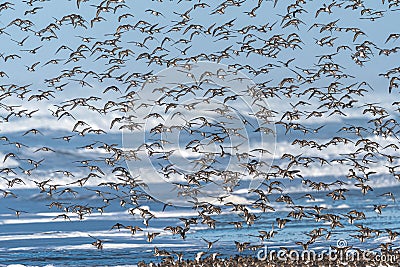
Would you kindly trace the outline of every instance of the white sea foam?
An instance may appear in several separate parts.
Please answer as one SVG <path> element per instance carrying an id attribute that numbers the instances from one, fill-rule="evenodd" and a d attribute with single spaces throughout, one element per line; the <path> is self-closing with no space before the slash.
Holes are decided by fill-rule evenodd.
<path id="1" fill-rule="evenodd" d="M 147 248 L 152 251 L 156 245 L 159 249 L 171 248 L 195 247 L 197 245 L 182 243 L 173 244 L 169 243 L 159 243 L 155 244 L 151 243 L 146 244 L 124 243 L 118 243 L 104 242 L 103 248 L 104 250 L 111 249 L 119 249 L 142 248 Z M 91 250 L 96 249 L 89 243 L 85 244 L 71 245 L 53 246 L 50 248 L 53 250 Z M 25 246 L 21 247 L 16 247 L 3 249 L 6 251 L 25 251 L 43 249 L 43 247 L 31 246 Z"/>
<path id="2" fill-rule="evenodd" d="M 343 204 L 339 205 L 335 208 L 340 209 L 345 209 L 350 208 L 350 206 L 346 204 Z"/>
<path id="3" fill-rule="evenodd" d="M 104 245 L 103 249 L 117 249 L 138 248 L 146 248 L 153 249 L 155 246 L 161 249 L 164 248 L 170 248 L 189 247 L 195 247 L 195 245 L 182 243 L 178 244 L 162 243 L 157 243 L 156 245 L 152 243 L 146 244 L 123 243 L 109 243 L 105 242 Z M 52 249 L 57 250 L 70 250 L 89 249 L 93 249 L 93 246 L 90 244 L 82 244 L 80 245 L 79 245 L 57 246 Z"/>
<path id="4" fill-rule="evenodd" d="M 314 200 L 308 199 L 307 198 L 306 203 L 316 203 L 325 202 L 325 200 L 320 198 L 315 198 Z"/>
<path id="5" fill-rule="evenodd" d="M 90 238 L 88 234 L 101 238 L 113 238 L 117 237 L 122 238 L 139 239 L 143 239 L 143 236 L 145 236 L 145 233 L 139 232 L 135 235 L 132 236 L 129 230 L 124 229 L 119 231 L 118 230 L 106 231 L 91 231 L 90 233 L 79 231 L 68 231 L 46 232 L 42 232 L 30 234 L 4 235 L 0 235 L 0 241 L 7 241 L 24 240 L 47 239 L 53 239 L 74 238 L 82 238 L 80 237 Z M 153 233 L 162 229 L 152 228 Z"/>

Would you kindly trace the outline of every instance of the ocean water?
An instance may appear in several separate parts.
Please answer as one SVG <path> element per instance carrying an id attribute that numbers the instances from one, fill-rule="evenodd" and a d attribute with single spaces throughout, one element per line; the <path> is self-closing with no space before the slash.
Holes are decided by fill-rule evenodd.
<path id="1" fill-rule="evenodd" d="M 190 208 L 181 208 L 167 207 L 163 213 L 161 204 L 148 203 L 156 216 L 147 227 L 143 225 L 143 220 L 137 215 L 133 216 L 116 203 L 111 203 L 102 214 L 95 212 L 86 216 L 81 220 L 70 212 L 71 220 L 53 219 L 63 211 L 47 207 L 50 200 L 33 189 L 14 191 L 19 197 L 1 199 L 0 218 L 0 262 L 2 267 L 11 264 L 21 264 L 29 266 L 45 266 L 50 264 L 56 266 L 101 266 L 136 265 L 139 261 L 158 262 L 162 259 L 154 256 L 154 247 L 171 252 L 184 253 L 184 259 L 193 258 L 197 252 L 204 251 L 210 254 L 219 252 L 223 258 L 238 254 L 256 256 L 257 251 L 246 250 L 240 253 L 236 250 L 234 241 L 249 242 L 253 245 L 265 244 L 272 249 L 282 247 L 302 249 L 295 241 L 305 242 L 308 238 L 305 234 L 318 227 L 324 227 L 332 232 L 330 240 L 322 238 L 310 245 L 309 249 L 321 250 L 337 245 L 338 240 L 344 240 L 348 245 L 365 249 L 374 249 L 381 243 L 390 241 L 384 229 L 398 230 L 400 218 L 398 203 L 392 203 L 379 215 L 372 209 L 377 200 L 376 195 L 382 194 L 390 190 L 394 191 L 400 188 L 376 188 L 373 193 L 363 196 L 356 190 L 349 191 L 347 195 L 350 201 L 328 201 L 324 196 L 326 192 L 314 193 L 316 201 L 305 201 L 304 198 L 299 199 L 305 192 L 292 193 L 292 198 L 296 199 L 296 205 L 311 206 L 317 205 L 327 207 L 330 214 L 344 214 L 351 210 L 364 210 L 368 219 L 356 222 L 384 232 L 379 237 L 367 240 L 363 243 L 349 235 L 354 233 L 357 228 L 341 218 L 341 221 L 345 227 L 332 229 L 324 223 L 315 221 L 311 217 L 298 220 L 291 219 L 283 229 L 278 229 L 275 222 L 276 235 L 273 239 L 262 242 L 256 237 L 259 230 L 269 231 L 276 217 L 285 218 L 292 208 L 271 204 L 277 209 L 274 214 L 255 211 L 258 217 L 254 225 L 236 229 L 229 222 L 238 220 L 238 215 L 234 212 L 227 212 L 212 217 L 217 220 L 216 229 L 211 229 L 200 223 L 191 227 L 185 240 L 176 235 L 167 234 L 163 229 L 167 225 L 183 225 L 179 218 L 197 217 L 197 212 Z M 133 237 L 127 229 L 111 229 L 115 223 L 140 226 L 144 232 L 137 232 Z M 99 205 L 99 199 L 92 197 L 85 198 L 81 195 L 79 202 L 94 206 Z M 104 246 L 101 251 L 90 244 L 95 241 L 90 235 L 104 241 Z M 150 244 L 146 240 L 146 232 L 162 232 Z M 219 239 L 209 251 L 202 238 L 212 241 Z M 25 211 L 18 218 L 7 207 L 11 207 Z M 73 203 L 79 200 L 72 198 L 64 197 L 57 200 L 64 203 Z M 392 241 L 395 247 L 399 245 L 398 240 Z M 270 195 L 271 200 L 279 195 Z"/>
<path id="2" fill-rule="evenodd" d="M 164 203 L 140 198 L 139 207 L 147 209 L 155 215 L 147 228 L 137 209 L 135 215 L 129 214 L 129 210 L 138 206 L 129 201 L 130 187 L 121 187 L 117 190 L 97 185 L 111 178 L 112 170 L 99 160 L 98 164 L 107 173 L 101 178 L 92 178 L 82 187 L 67 184 L 88 174 L 77 161 L 85 159 L 99 159 L 104 155 L 96 149 L 89 151 L 73 148 L 90 143 L 91 140 L 81 141 L 77 138 L 73 146 L 66 142 L 47 138 L 39 135 L 34 139 L 23 139 L 20 133 L 14 133 L 12 139 L 26 143 L 31 148 L 42 142 L 56 150 L 51 157 L 47 156 L 40 169 L 29 175 L 18 174 L 27 183 L 9 188 L 3 182 L 2 192 L 11 191 L 16 196 L 8 195 L 0 199 L 0 266 L 19 264 L 30 266 L 135 266 L 139 261 L 152 262 L 159 262 L 163 259 L 154 255 L 155 248 L 168 251 L 176 258 L 175 253 L 183 253 L 183 259 L 193 259 L 197 253 L 203 251 L 207 252 L 206 256 L 216 252 L 220 253 L 220 257 L 227 257 L 239 254 L 257 256 L 258 250 L 245 250 L 239 253 L 234 242 L 250 242 L 250 246 L 265 245 L 270 249 L 278 249 L 282 247 L 300 250 L 303 248 L 295 242 L 306 242 L 310 237 L 306 235 L 314 229 L 322 227 L 331 232 L 331 239 L 320 238 L 314 243 L 309 245 L 309 249 L 320 251 L 344 242 L 350 246 L 366 249 L 376 249 L 381 243 L 392 242 L 395 248 L 400 245 L 398 238 L 390 241 L 386 229 L 400 231 L 400 218 L 398 202 L 394 202 L 388 197 L 381 195 L 387 192 L 400 193 L 400 187 L 394 178 L 376 175 L 372 176 L 370 183 L 374 189 L 363 196 L 359 188 L 354 187 L 338 167 L 337 172 L 327 176 L 322 167 L 310 166 L 302 178 L 331 183 L 339 179 L 350 184 L 342 187 L 350 189 L 345 193 L 346 199 L 335 201 L 326 194 L 340 186 L 333 186 L 330 191 L 317 191 L 303 185 L 301 179 L 279 179 L 282 183 L 283 194 L 289 194 L 294 203 L 290 205 L 275 201 L 282 195 L 276 191 L 267 196 L 275 212 L 263 212 L 251 206 L 257 199 L 257 194 L 248 192 L 248 180 L 240 181 L 240 187 L 232 194 L 235 202 L 244 204 L 258 217 L 253 225 L 246 225 L 242 215 L 217 201 L 213 204 L 221 207 L 223 213 L 210 215 L 216 222 L 216 228 L 212 229 L 202 223 L 198 211 L 190 206 L 183 207 L 169 206 L 163 211 Z M 349 235 L 356 235 L 357 226 L 350 224 L 344 215 L 353 210 L 364 211 L 366 220 L 358 220 L 353 224 L 360 224 L 382 232 L 378 235 L 362 243 L 356 238 Z M 322 221 L 318 222 L 309 214 L 314 206 L 325 207 L 321 214 L 337 214 L 344 227 L 331 228 L 328 222 Z M 198 224 L 191 226 L 184 240 L 179 236 L 163 229 L 168 226 L 185 226 L 179 218 L 194 218 L 198 217 Z M 81 220 L 76 213 L 49 206 L 53 202 L 60 202 L 63 207 L 76 207 L 80 205 L 94 208 L 90 214 L 85 214 Z M 44 181 L 50 179 L 53 184 L 63 185 L 56 189 L 51 197 L 45 192 L 41 192 L 33 181 Z M 273 224 L 276 235 L 271 239 L 262 241 L 257 237 L 260 231 L 270 231 Z M 138 226 L 144 231 L 139 231 L 134 235 L 127 229 L 111 229 L 117 223 L 127 226 Z M 298 210 L 298 206 L 304 207 L 305 215 L 301 220 L 287 217 L 291 211 Z M 6 161 L 3 167 L 11 167 L 20 173 L 19 167 L 27 169 L 28 164 L 14 164 L 11 159 Z M 117 134 L 109 134 L 104 142 L 120 144 L 121 136 Z M 276 218 L 286 218 L 290 220 L 282 230 L 277 227 Z M 55 171 L 69 169 L 76 177 L 67 177 Z M 14 148 L 21 158 L 29 157 L 29 151 Z M 373 209 L 376 204 L 387 204 L 380 215 Z M 98 249 L 92 245 L 96 238 L 103 241 L 103 249 Z M 147 233 L 160 233 L 151 243 L 147 241 Z M 46 134 L 55 137 L 65 135 L 65 132 L 52 131 Z M 243 228 L 237 229 L 229 222 L 243 221 Z M 203 238 L 209 241 L 219 240 L 209 250 Z M 60 193 L 68 186 L 74 193 Z M 101 190 L 108 203 L 95 192 Z M 315 200 L 304 197 L 305 193 L 311 193 Z M 283 147 L 285 140 L 281 140 L 277 147 Z M 69 215 L 67 219 L 57 217 L 63 214 Z M 121 206 L 121 199 L 126 200 L 127 205 Z M 18 218 L 15 214 L 15 210 L 21 211 Z M 103 214 L 96 209 L 104 207 Z M 328 159 L 335 158 L 335 151 Z"/>

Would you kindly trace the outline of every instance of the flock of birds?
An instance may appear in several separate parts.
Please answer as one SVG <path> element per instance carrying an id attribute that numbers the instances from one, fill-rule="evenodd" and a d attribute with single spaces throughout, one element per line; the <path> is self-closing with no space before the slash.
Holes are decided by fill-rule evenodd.
<path id="1" fill-rule="evenodd" d="M 257 211 L 273 216 L 277 204 L 282 204 L 292 209 L 285 218 L 276 218 L 270 229 L 260 231 L 257 237 L 262 243 L 234 241 L 237 252 L 262 249 L 264 240 L 271 240 L 288 225 L 306 219 L 317 227 L 307 235 L 307 241 L 295 243 L 305 250 L 321 240 L 329 240 L 336 230 L 354 224 L 358 229 L 349 237 L 363 242 L 385 235 L 389 241 L 380 245 L 382 252 L 399 253 L 392 246 L 400 232 L 393 229 L 380 229 L 378 225 L 363 225 L 368 210 L 350 210 L 343 214 L 334 214 L 316 202 L 309 206 L 298 205 L 285 186 L 294 181 L 302 181 L 299 186 L 310 190 L 301 198 L 313 202 L 316 192 L 326 192 L 325 197 L 338 202 L 345 202 L 351 189 L 362 195 L 374 195 L 374 180 L 385 176 L 394 183 L 400 181 L 399 140 L 400 125 L 396 119 L 400 111 L 400 102 L 397 98 L 400 76 L 400 68 L 397 64 L 400 34 L 376 25 L 387 19 L 386 28 L 391 29 L 400 2 L 395 0 L 376 2 L 358 0 L 342 1 L 234 1 L 149 1 L 141 4 L 122 0 L 87 1 L 65 2 L 66 10 L 61 10 L 50 0 L 24 0 L 0 3 L 0 131 L 3 157 L 2 161 L 0 191 L 2 198 L 18 198 L 18 188 L 33 185 L 49 200 L 48 208 L 60 212 L 53 220 L 84 219 L 95 212 L 105 214 L 110 203 L 117 203 L 130 214 L 143 218 L 143 225 L 125 225 L 118 222 L 109 228 L 114 231 L 130 231 L 133 236 L 143 232 L 148 243 L 165 233 L 185 239 L 190 235 L 192 226 L 201 224 L 215 230 L 226 212 L 237 214 L 237 220 L 228 223 L 234 228 L 249 227 L 263 219 Z M 146 174 L 128 167 L 126 162 L 135 162 L 140 165 L 145 158 L 151 159 L 160 174 L 176 191 L 169 193 L 185 199 L 199 215 L 180 218 L 176 225 L 165 226 L 163 233 L 145 230 L 157 217 L 147 204 L 159 201 L 147 191 Z M 203 239 L 205 247 L 192 262 L 183 260 L 184 254 L 154 248 L 154 256 L 162 258 L 162 266 L 202 264 L 206 266 L 259 266 L 256 259 L 243 256 L 222 260 L 219 253 L 207 252 L 220 241 Z M 51 170 L 51 178 L 42 175 L 42 170 L 51 169 L 48 162 L 61 151 L 51 145 L 54 141 L 79 152 L 72 162 L 63 162 L 64 169 Z M 136 147 L 131 148 L 106 141 L 109 134 L 122 132 L 133 135 L 144 131 L 146 138 Z M 373 212 L 384 217 L 386 207 L 396 204 L 397 193 L 389 190 L 376 196 Z M 261 177 L 260 187 L 248 189 L 249 203 L 238 203 L 232 196 L 244 181 Z M 164 77 L 157 72 L 166 68 L 176 68 L 192 83 L 158 83 Z M 271 137 L 286 143 L 281 148 L 245 146 L 253 141 L 254 135 Z M 79 200 L 83 191 L 98 198 L 104 204 L 95 206 L 82 203 L 68 204 L 63 198 Z M 173 162 L 180 149 L 197 157 L 189 161 L 191 167 L 177 167 Z M 321 168 L 338 179 L 332 181 L 317 179 L 306 172 L 313 168 Z M 241 113 L 237 104 L 243 98 L 250 99 L 251 112 Z M 182 133 L 186 143 L 176 149 L 177 144 L 165 139 Z M 107 247 L 107 242 L 91 235 L 93 248 L 102 249 Z M 214 70 L 196 69 L 204 60 L 221 66 Z M 8 207 L 18 218 L 29 211 Z M 244 86 L 237 90 L 221 84 L 227 81 Z M 209 196 L 208 191 L 217 185 L 221 188 L 217 195 Z M 62 134 L 56 136 L 48 129 L 63 129 Z M 34 141 L 47 137 L 52 142 L 40 144 Z M 373 68 L 374 64 L 391 65 L 387 69 Z M 235 160 L 234 166 L 227 167 L 226 160 Z M 15 167 L 6 167 L 11 160 L 19 164 Z M 49 22 L 45 14 L 49 8 L 52 17 Z M 174 205 L 168 201 L 160 212 Z M 386 33 L 383 39 L 369 37 Z M 363 73 L 372 68 L 375 76 Z M 9 133 L 13 126 L 23 130 Z M 347 174 L 335 174 L 340 169 L 345 169 Z M 331 154 L 339 146 L 342 153 Z"/>

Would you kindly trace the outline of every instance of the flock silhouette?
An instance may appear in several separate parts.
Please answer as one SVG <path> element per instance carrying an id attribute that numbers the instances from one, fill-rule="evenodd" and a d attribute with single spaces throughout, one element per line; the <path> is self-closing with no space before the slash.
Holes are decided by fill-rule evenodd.
<path id="1" fill-rule="evenodd" d="M 110 226 L 109 231 L 126 231 L 151 243 L 162 235 L 184 240 L 191 236 L 193 226 L 202 225 L 215 232 L 222 223 L 236 230 L 262 222 L 264 213 L 274 218 L 271 227 L 233 242 L 237 256 L 222 258 L 221 238 L 198 240 L 205 248 L 189 260 L 184 253 L 153 248 L 159 263 L 140 263 L 139 266 L 265 266 L 265 262 L 242 253 L 262 249 L 264 240 L 273 241 L 286 227 L 305 220 L 316 228 L 300 237 L 293 237 L 293 244 L 305 250 L 323 240 L 333 239 L 336 233 L 354 225 L 357 229 L 348 233 L 348 238 L 362 243 L 385 236 L 379 247 L 382 253 L 399 254 L 394 246 L 400 231 L 364 223 L 368 216 L 385 216 L 385 210 L 396 205 L 400 180 L 399 127 L 397 120 L 400 109 L 398 94 L 400 71 L 398 52 L 400 33 L 395 32 L 399 1 L 287 1 L 173 1 L 161 0 L 142 3 L 120 0 L 90 1 L 86 0 L 64 1 L 26 0 L 0 3 L 0 138 L 2 158 L 0 193 L 3 198 L 18 198 L 18 189 L 34 186 L 48 201 L 48 208 L 59 213 L 51 220 L 84 220 L 94 213 L 105 214 L 112 203 L 143 220 L 142 225 L 128 225 L 118 222 Z M 181 216 L 175 225 L 165 225 L 162 232 L 147 230 L 158 217 L 151 206 L 160 203 L 160 199 L 151 193 L 147 170 L 139 169 L 146 159 L 151 161 L 156 172 L 174 190 L 162 193 L 172 200 L 163 201 L 161 213 L 180 205 L 189 206 L 197 212 L 196 216 Z M 315 200 L 322 191 L 324 198 L 344 204 L 355 194 L 374 198 L 373 208 L 343 210 L 335 214 Z M 108 141 L 107 136 L 115 133 L 133 136 L 144 135 L 135 148 Z M 52 144 L 60 144 L 77 153 L 64 158 L 63 169 L 52 169 L 52 158 L 65 153 Z M 245 204 L 235 198 L 235 192 L 254 179 L 260 179 L 260 183 L 247 189 Z M 276 259 L 267 266 L 313 266 L 319 262 L 280 261 Z M 88 233 L 88 244 L 100 250 L 107 249 L 107 242 Z M 386 177 L 393 187 L 381 194 L 374 191 L 380 177 Z M 288 188 L 291 183 L 308 191 L 296 199 Z M 378 266 L 382 263 L 371 258 L 347 266 Z M 11 206 L 7 209 L 20 219 L 30 213 Z M 102 205 L 89 205 L 81 195 L 90 195 L 101 201 Z M 280 204 L 290 209 L 286 217 L 275 213 Z M 345 266 L 341 261 L 325 258 L 324 265 Z M 237 220 L 226 222 L 222 219 L 227 213 L 236 215 Z M 321 171 L 335 178 L 325 179 L 312 173 Z M 275 141 L 258 143 L 260 137 Z M 127 166 L 134 161 L 138 170 Z M 202 62 L 212 62 L 208 70 Z"/>

